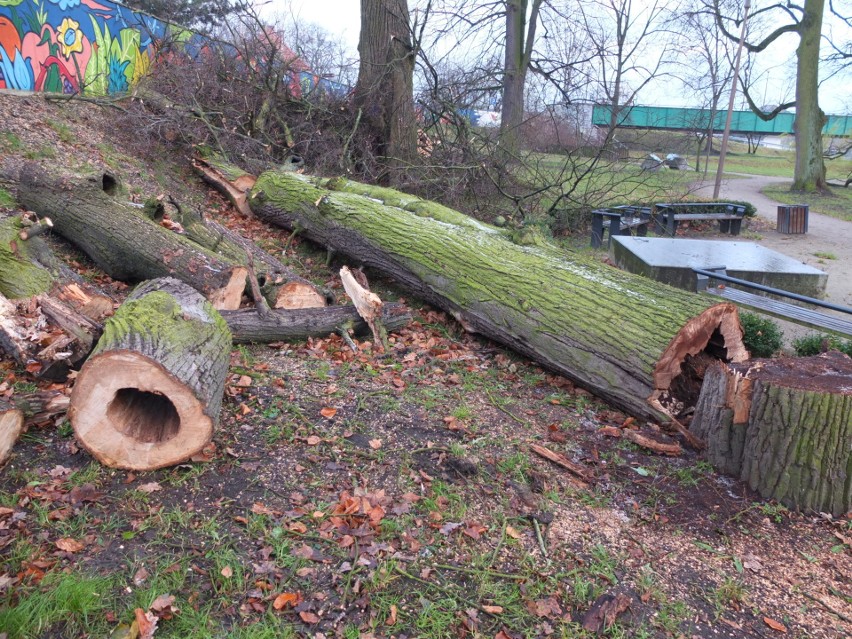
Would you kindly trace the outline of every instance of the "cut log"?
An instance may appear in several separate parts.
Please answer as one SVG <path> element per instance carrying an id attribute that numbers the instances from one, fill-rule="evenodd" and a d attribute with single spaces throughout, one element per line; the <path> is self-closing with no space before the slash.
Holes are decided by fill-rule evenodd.
<path id="1" fill-rule="evenodd" d="M 707 442 L 707 458 L 719 471 L 739 477 L 764 498 L 777 500 L 791 509 L 811 509 L 840 516 L 852 510 L 852 359 L 837 351 L 813 357 L 763 360 L 756 360 L 743 364 L 715 364 L 708 368 L 690 430 Z"/>
<path id="2" fill-rule="evenodd" d="M 688 357 L 704 352 L 724 360 L 741 361 L 747 358 L 736 308 L 730 304 L 722 304 L 621 271 L 576 254 L 568 254 L 536 237 L 520 238 L 521 244 L 510 241 L 506 233 L 444 207 L 409 202 L 404 208 L 382 204 L 375 199 L 341 191 L 340 178 L 333 181 L 336 192 L 316 185 L 307 177 L 289 172 L 266 172 L 259 177 L 249 202 L 259 218 L 288 229 L 298 228 L 303 235 L 366 266 L 380 270 L 424 300 L 451 313 L 466 328 L 496 340 L 568 378 L 630 414 L 649 419 L 669 419 L 668 411 L 694 405 L 698 390 L 679 379 L 693 373 L 682 366 Z"/>
<path id="3" fill-rule="evenodd" d="M 256 180 L 255 176 L 249 174 L 215 156 L 202 157 L 196 156 L 192 163 L 195 170 L 203 179 L 223 194 L 231 203 L 239 213 L 247 217 L 252 217 L 253 213 L 247 201 L 247 194 L 254 185 Z"/>
<path id="4" fill-rule="evenodd" d="M 124 281 L 133 282 L 165 276 L 177 277 L 205 295 L 216 308 L 229 309 L 238 308 L 245 286 L 246 268 L 229 261 L 177 234 L 166 230 L 141 214 L 139 210 L 115 197 L 120 191 L 117 179 L 108 173 L 97 173 L 89 176 L 49 174 L 35 163 L 28 163 L 21 169 L 17 200 L 23 205 L 41 214 L 50 216 L 58 233 L 79 247 L 111 277 Z"/>
<path id="5" fill-rule="evenodd" d="M 4 401 L 0 401 L 0 467 L 4 464 L 10 455 L 13 447 L 23 431 L 24 425 L 24 416 L 23 412 Z"/>
<path id="6" fill-rule="evenodd" d="M 344 266 L 340 271 L 341 282 L 347 295 L 352 301 L 359 314 L 369 326 L 376 344 L 386 351 L 388 347 L 387 338 L 387 332 L 381 321 L 383 303 L 379 296 L 369 290 L 367 286 L 358 282 L 348 267 Z M 362 277 L 366 283 L 366 279 Z"/>
<path id="7" fill-rule="evenodd" d="M 182 462 L 198 452 L 210 441 L 220 410 L 231 347 L 231 336 L 223 319 L 200 294 L 173 278 L 162 278 L 139 285 L 107 323 L 95 351 L 79 373 L 72 393 L 69 416 L 78 440 L 97 459 L 108 466 L 139 470 L 150 470 Z"/>
<path id="8" fill-rule="evenodd" d="M 369 328 L 360 316 L 353 305 L 284 310 L 279 309 L 263 315 L 254 309 L 244 309 L 220 312 L 230 328 L 235 343 L 263 343 L 326 336 L 341 329 L 351 329 L 358 335 L 364 335 L 370 332 Z M 408 324 L 412 318 L 406 307 L 400 304 L 389 303 L 384 305 L 382 315 L 382 323 L 388 331 L 394 331 Z"/>

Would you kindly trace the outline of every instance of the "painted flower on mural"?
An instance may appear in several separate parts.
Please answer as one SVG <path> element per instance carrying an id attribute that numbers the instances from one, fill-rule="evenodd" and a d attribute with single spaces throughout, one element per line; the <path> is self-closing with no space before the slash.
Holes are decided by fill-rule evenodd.
<path id="1" fill-rule="evenodd" d="M 114 94 L 126 92 L 129 88 L 129 84 L 126 76 L 125 71 L 131 61 L 120 61 L 116 56 L 110 56 L 109 61 L 108 86 L 107 90 L 109 94 Z"/>
<path id="2" fill-rule="evenodd" d="M 76 7 L 80 5 L 81 0 L 48 0 L 53 4 L 58 5 L 61 10 L 66 10 L 70 8 Z"/>
<path id="3" fill-rule="evenodd" d="M 81 53 L 83 50 L 83 35 L 80 29 L 78 22 L 66 17 L 57 29 L 57 38 L 62 55 L 67 59 L 74 53 Z"/>
<path id="4" fill-rule="evenodd" d="M 33 71 L 30 62 L 30 58 L 25 58 L 21 53 L 19 49 L 15 49 L 14 54 L 10 57 L 6 52 L 4 48 L 0 47 L 0 69 L 6 88 L 21 90 L 33 90 L 35 82 Z"/>

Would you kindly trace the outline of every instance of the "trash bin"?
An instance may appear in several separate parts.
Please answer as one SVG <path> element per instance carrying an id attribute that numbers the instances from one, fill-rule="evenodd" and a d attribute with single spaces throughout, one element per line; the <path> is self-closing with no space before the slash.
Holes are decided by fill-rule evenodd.
<path id="1" fill-rule="evenodd" d="M 808 227 L 808 217 L 809 209 L 808 205 L 803 205 L 782 205 L 778 206 L 777 215 L 777 231 L 784 234 L 803 234 L 807 233 Z"/>

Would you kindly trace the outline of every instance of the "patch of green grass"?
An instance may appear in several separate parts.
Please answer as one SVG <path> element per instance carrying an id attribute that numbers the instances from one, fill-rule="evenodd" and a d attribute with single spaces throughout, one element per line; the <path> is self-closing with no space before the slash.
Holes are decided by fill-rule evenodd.
<path id="1" fill-rule="evenodd" d="M 829 194 L 790 192 L 790 184 L 772 184 L 761 191 L 764 195 L 784 204 L 792 205 L 803 204 L 808 205 L 811 212 L 822 214 L 846 221 L 852 221 L 852 188 L 832 188 Z"/>
<path id="2" fill-rule="evenodd" d="M 73 486 L 81 486 L 85 484 L 97 484 L 105 472 L 103 466 L 96 462 L 91 462 L 85 467 L 72 473 L 68 479 L 68 483 Z"/>
<path id="3" fill-rule="evenodd" d="M 0 187 L 0 206 L 7 207 L 14 207 L 18 205 L 13 195 L 6 190 Z"/>
<path id="4" fill-rule="evenodd" d="M 836 254 L 831 252 L 823 251 L 818 251 L 813 253 L 814 256 L 822 259 L 833 260 L 838 259 Z"/>
<path id="5" fill-rule="evenodd" d="M 45 146 L 29 150 L 24 153 L 24 157 L 29 160 L 52 159 L 56 159 L 56 152 L 54 148 L 50 146 Z"/>
<path id="6" fill-rule="evenodd" d="M 19 151 L 23 149 L 23 143 L 19 136 L 15 133 L 6 131 L 7 132 L 0 132 L 0 150 L 11 153 Z"/>
<path id="7" fill-rule="evenodd" d="M 48 119 L 45 123 L 57 133 L 61 141 L 67 144 L 73 143 L 76 139 L 70 127 L 66 123 Z"/>
<path id="8" fill-rule="evenodd" d="M 104 613 L 112 608 L 113 600 L 111 593 L 115 585 L 112 577 L 91 577 L 73 573 L 49 573 L 35 589 L 18 588 L 8 595 L 4 605 L 0 607 L 0 628 L 9 634 L 9 639 L 25 639 L 48 636 L 72 637 L 77 636 L 107 636 L 109 632 L 105 619 Z"/>
<path id="9" fill-rule="evenodd" d="M 713 593 L 712 598 L 717 614 L 721 615 L 724 609 L 734 604 L 739 604 L 744 602 L 747 590 L 743 582 L 737 579 L 726 577 L 716 588 Z"/>

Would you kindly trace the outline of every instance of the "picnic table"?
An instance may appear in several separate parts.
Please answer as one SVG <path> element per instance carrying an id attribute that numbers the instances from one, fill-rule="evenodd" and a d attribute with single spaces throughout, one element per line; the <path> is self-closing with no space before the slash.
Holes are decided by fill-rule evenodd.
<path id="1" fill-rule="evenodd" d="M 654 205 L 652 216 L 657 234 L 666 234 L 671 237 L 675 235 L 679 222 L 697 220 L 718 220 L 720 227 L 720 232 L 738 236 L 741 230 L 742 220 L 746 212 L 746 207 L 740 204 L 709 202 L 678 202 L 676 203 L 658 203 Z"/>

